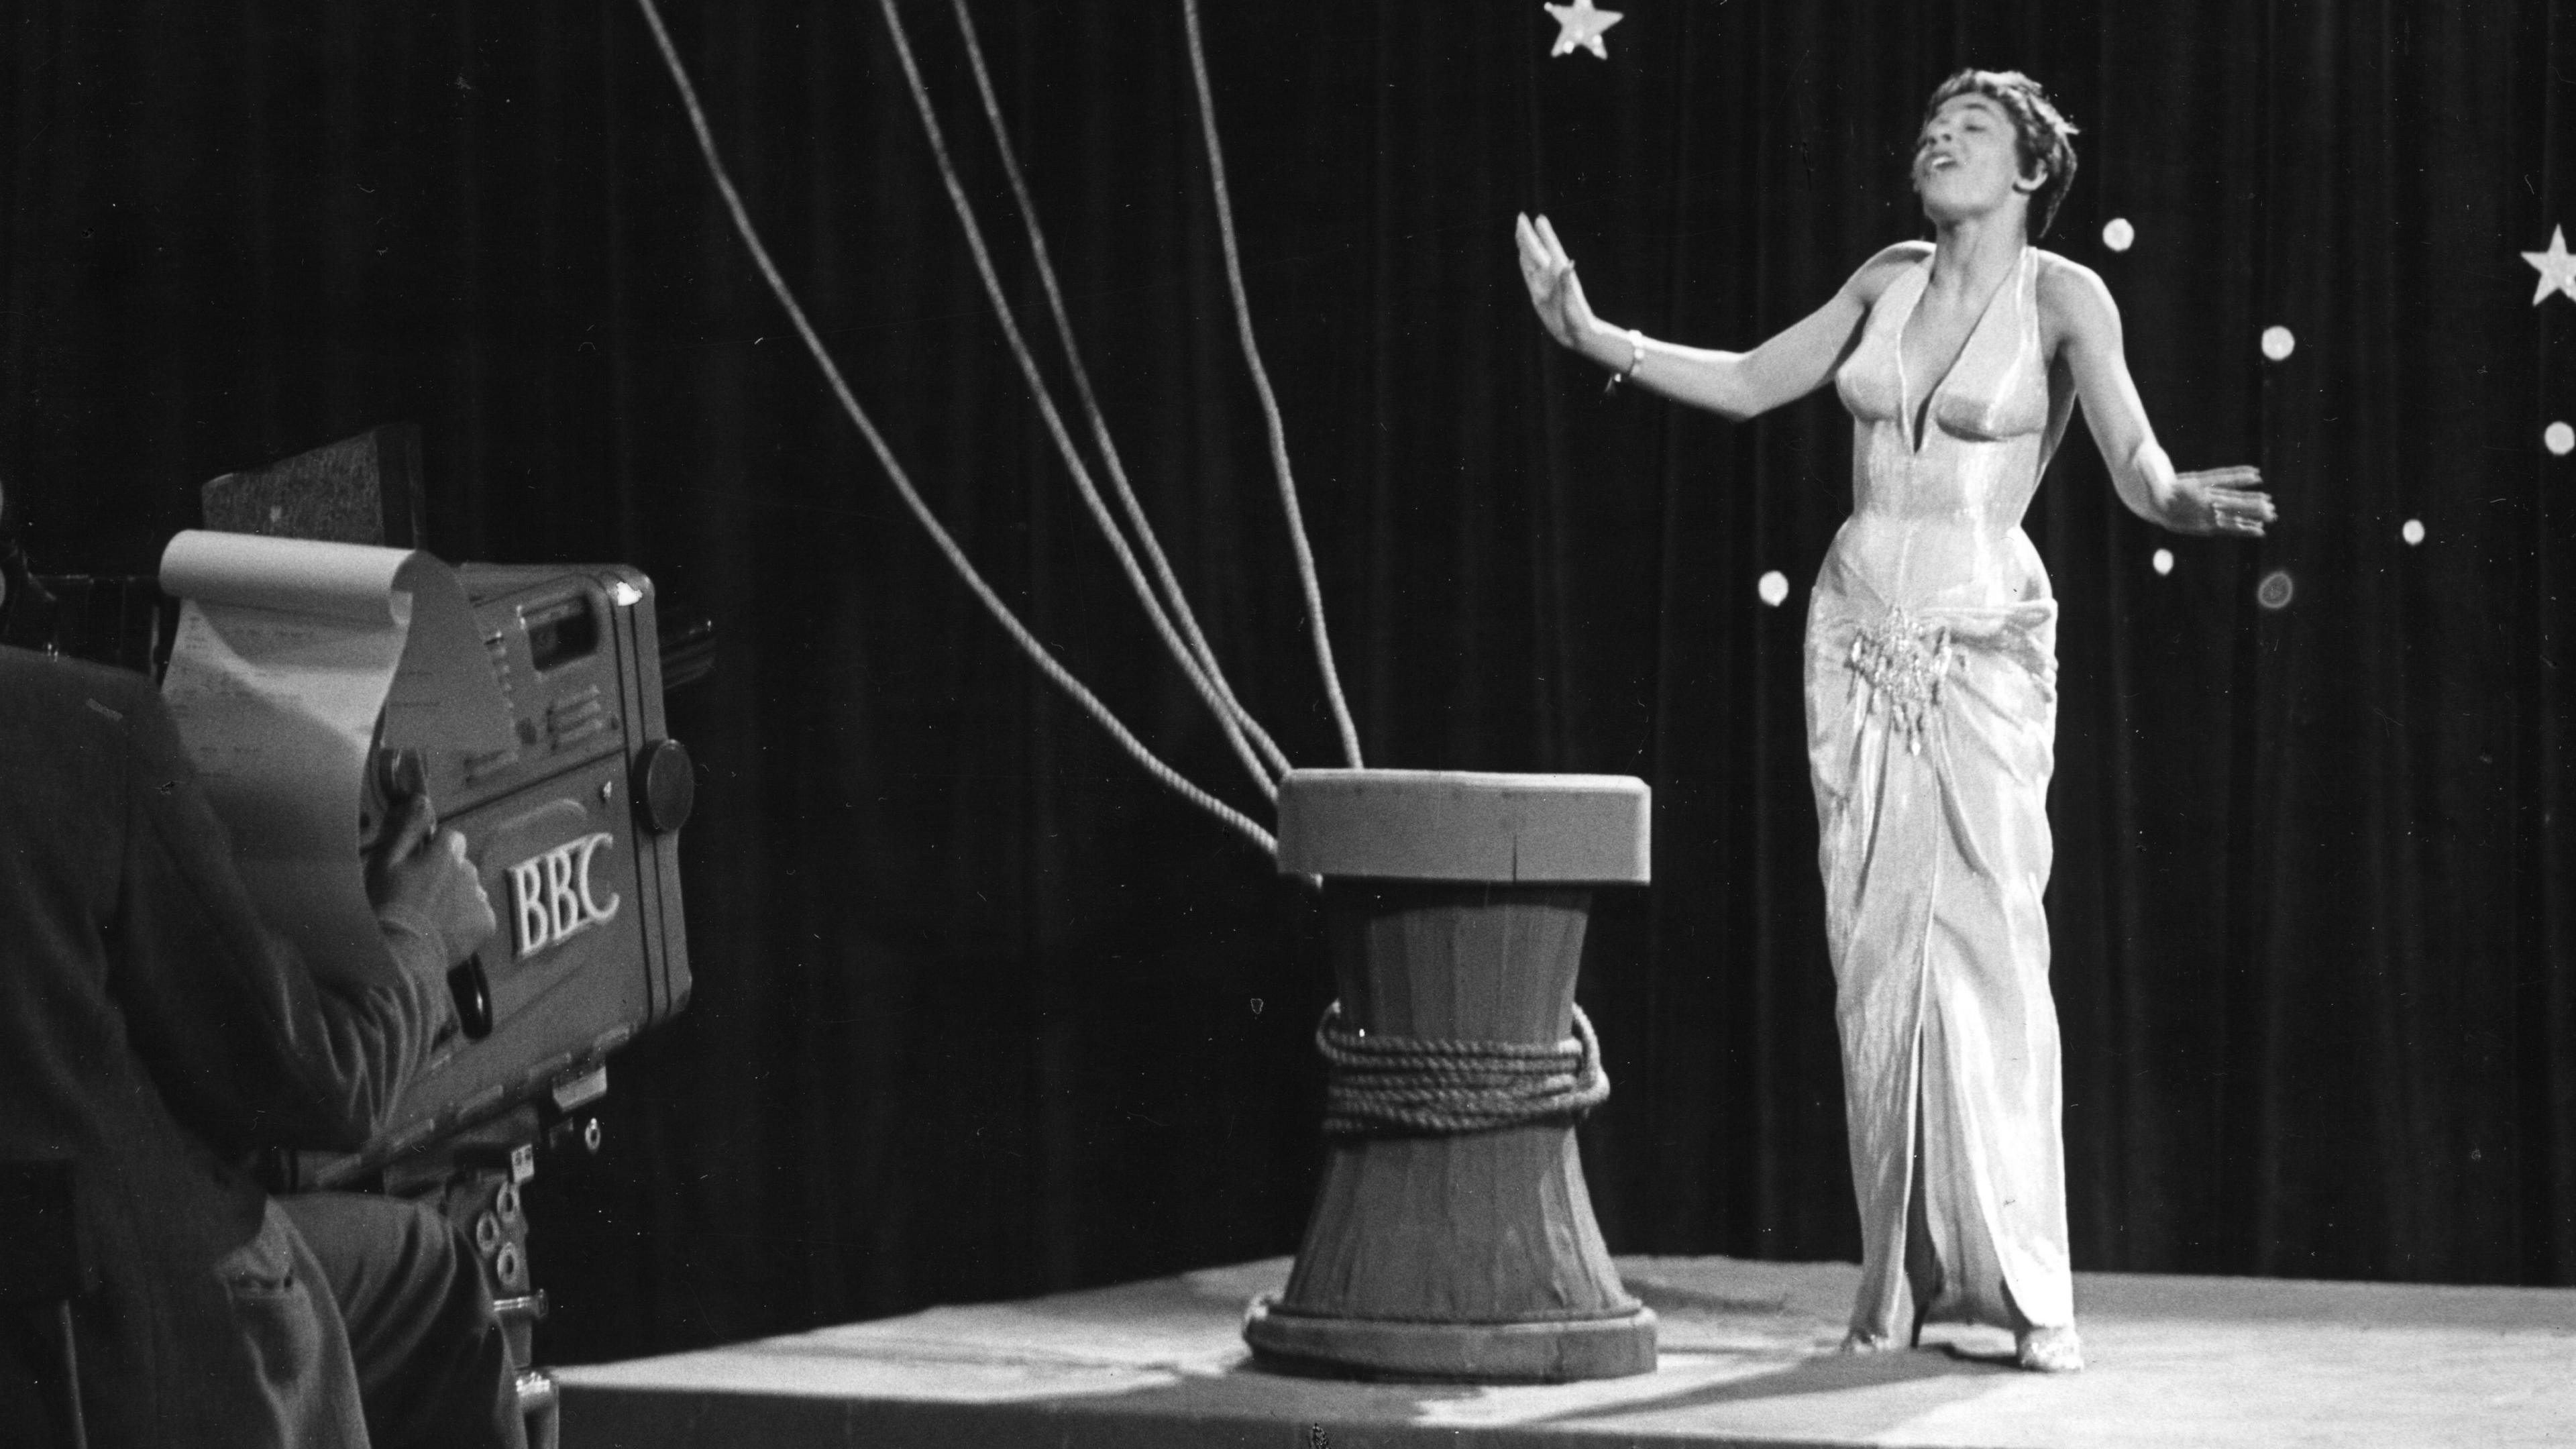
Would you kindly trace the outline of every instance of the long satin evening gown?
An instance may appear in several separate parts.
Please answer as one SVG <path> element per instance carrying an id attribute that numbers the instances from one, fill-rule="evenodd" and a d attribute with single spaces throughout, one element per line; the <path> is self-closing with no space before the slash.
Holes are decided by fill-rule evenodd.
<path id="1" fill-rule="evenodd" d="M 2040 253 L 2027 247 L 1943 379 L 1907 377 L 1900 340 L 1929 280 L 1929 258 L 1888 285 L 1835 381 L 1855 424 L 1853 513 L 1837 534 L 1811 600 L 1805 673 L 1809 747 L 1845 1075 L 1850 1153 L 1864 1241 L 1863 1279 L 1850 1326 L 1861 1341 L 1886 1344 L 1922 1321 L 1981 1321 L 2014 1330 L 2073 1322 L 2063 1187 L 2059 1037 L 2048 981 L 2049 944 L 2042 900 L 2053 851 L 2044 805 L 2053 759 L 2056 606 L 2040 558 L 2019 525 L 2054 440 L 2036 300 Z"/>

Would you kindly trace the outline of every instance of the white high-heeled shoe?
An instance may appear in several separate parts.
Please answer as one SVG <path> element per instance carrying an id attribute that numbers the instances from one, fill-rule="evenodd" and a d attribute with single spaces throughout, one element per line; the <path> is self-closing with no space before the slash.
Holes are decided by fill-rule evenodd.
<path id="1" fill-rule="evenodd" d="M 2071 1324 L 2030 1328 L 2016 1335 L 2017 1363 L 2025 1370 L 2047 1373 L 2066 1373 L 2082 1371 L 2084 1360 L 2080 1339 Z"/>

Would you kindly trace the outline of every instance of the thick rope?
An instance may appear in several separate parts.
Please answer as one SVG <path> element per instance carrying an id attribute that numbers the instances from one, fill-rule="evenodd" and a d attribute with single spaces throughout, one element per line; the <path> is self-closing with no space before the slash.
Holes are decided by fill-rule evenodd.
<path id="1" fill-rule="evenodd" d="M 1034 402 L 1091 515 L 1119 561 L 1156 631 L 1217 719 L 1228 740 L 1266 799 L 1276 802 L 1276 782 L 1242 734 L 1236 712 L 1210 680 L 1199 657 L 1184 643 L 1099 493 L 1055 405 L 1004 292 L 986 242 L 961 183 L 894 0 L 881 0 L 881 9 L 950 200 L 969 245 L 970 254 L 1014 356 L 1030 388 Z"/>
<path id="2" fill-rule="evenodd" d="M 1207 676 L 1242 730 L 1277 774 L 1284 775 L 1291 767 L 1286 755 L 1235 696 L 1208 643 L 1129 482 L 1075 342 L 1065 303 L 1037 215 L 1001 113 L 977 34 L 965 0 L 951 0 L 988 122 L 1024 224 L 1030 248 L 1048 301 L 1062 349 L 1098 449 L 1120 504 L 1152 565 L 1166 603 Z"/>
<path id="3" fill-rule="evenodd" d="M 1572 1009 L 1575 1037 L 1549 1044 L 1414 1039 L 1369 1034 L 1342 1026 L 1340 1002 L 1328 1006 L 1314 1039 L 1328 1066 L 1324 1131 L 1329 1135 L 1400 1133 L 1459 1134 L 1580 1115 L 1607 1098 L 1610 1086 L 1590 1021 L 1578 1005 Z"/>
<path id="4" fill-rule="evenodd" d="M 1066 692 L 1154 778 L 1211 813 L 1276 859 L 1276 839 L 1251 819 L 1208 794 L 1154 755 L 1028 631 L 976 570 L 920 496 L 885 439 L 862 408 L 767 251 L 721 159 L 702 106 L 653 0 L 637 0 L 688 114 L 704 161 L 750 254 L 845 411 L 866 440 L 896 491 L 970 590 L 1044 674 Z"/>
<path id="5" fill-rule="evenodd" d="M 1229 285 L 1237 319 L 1239 337 L 1265 417 L 1273 462 L 1304 595 L 1308 621 L 1325 689 L 1350 769 L 1363 767 L 1358 735 L 1341 689 L 1328 636 L 1318 578 L 1291 472 L 1280 411 L 1259 355 L 1251 323 L 1200 30 L 1197 0 L 1182 0 L 1193 73 Z"/>

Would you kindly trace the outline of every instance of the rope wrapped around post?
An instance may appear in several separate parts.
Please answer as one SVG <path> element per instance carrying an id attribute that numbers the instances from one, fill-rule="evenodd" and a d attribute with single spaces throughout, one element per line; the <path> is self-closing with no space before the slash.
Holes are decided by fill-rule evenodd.
<path id="1" fill-rule="evenodd" d="M 1608 1097 L 1610 1085 L 1591 1024 L 1579 1005 L 1572 1008 L 1573 1037 L 1551 1044 L 1429 1040 L 1369 1034 L 1341 1026 L 1341 1003 L 1334 1001 L 1319 1023 L 1314 1040 L 1328 1067 L 1324 1132 L 1329 1135 L 1401 1133 L 1461 1134 L 1581 1115 Z"/>

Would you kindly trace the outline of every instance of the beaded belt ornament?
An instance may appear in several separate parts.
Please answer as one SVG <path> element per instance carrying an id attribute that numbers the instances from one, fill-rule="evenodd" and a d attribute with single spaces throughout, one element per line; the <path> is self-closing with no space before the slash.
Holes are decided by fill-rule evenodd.
<path id="1" fill-rule="evenodd" d="M 1942 682 L 1957 656 L 1948 626 L 1920 620 L 1905 610 L 1892 608 L 1880 619 L 1857 630 L 1847 658 L 1855 677 L 1854 688 L 1865 681 L 1872 690 L 1871 708 L 1886 711 L 1890 728 L 1905 736 L 1910 752 L 1920 754 L 1925 725 L 1939 702 Z"/>

